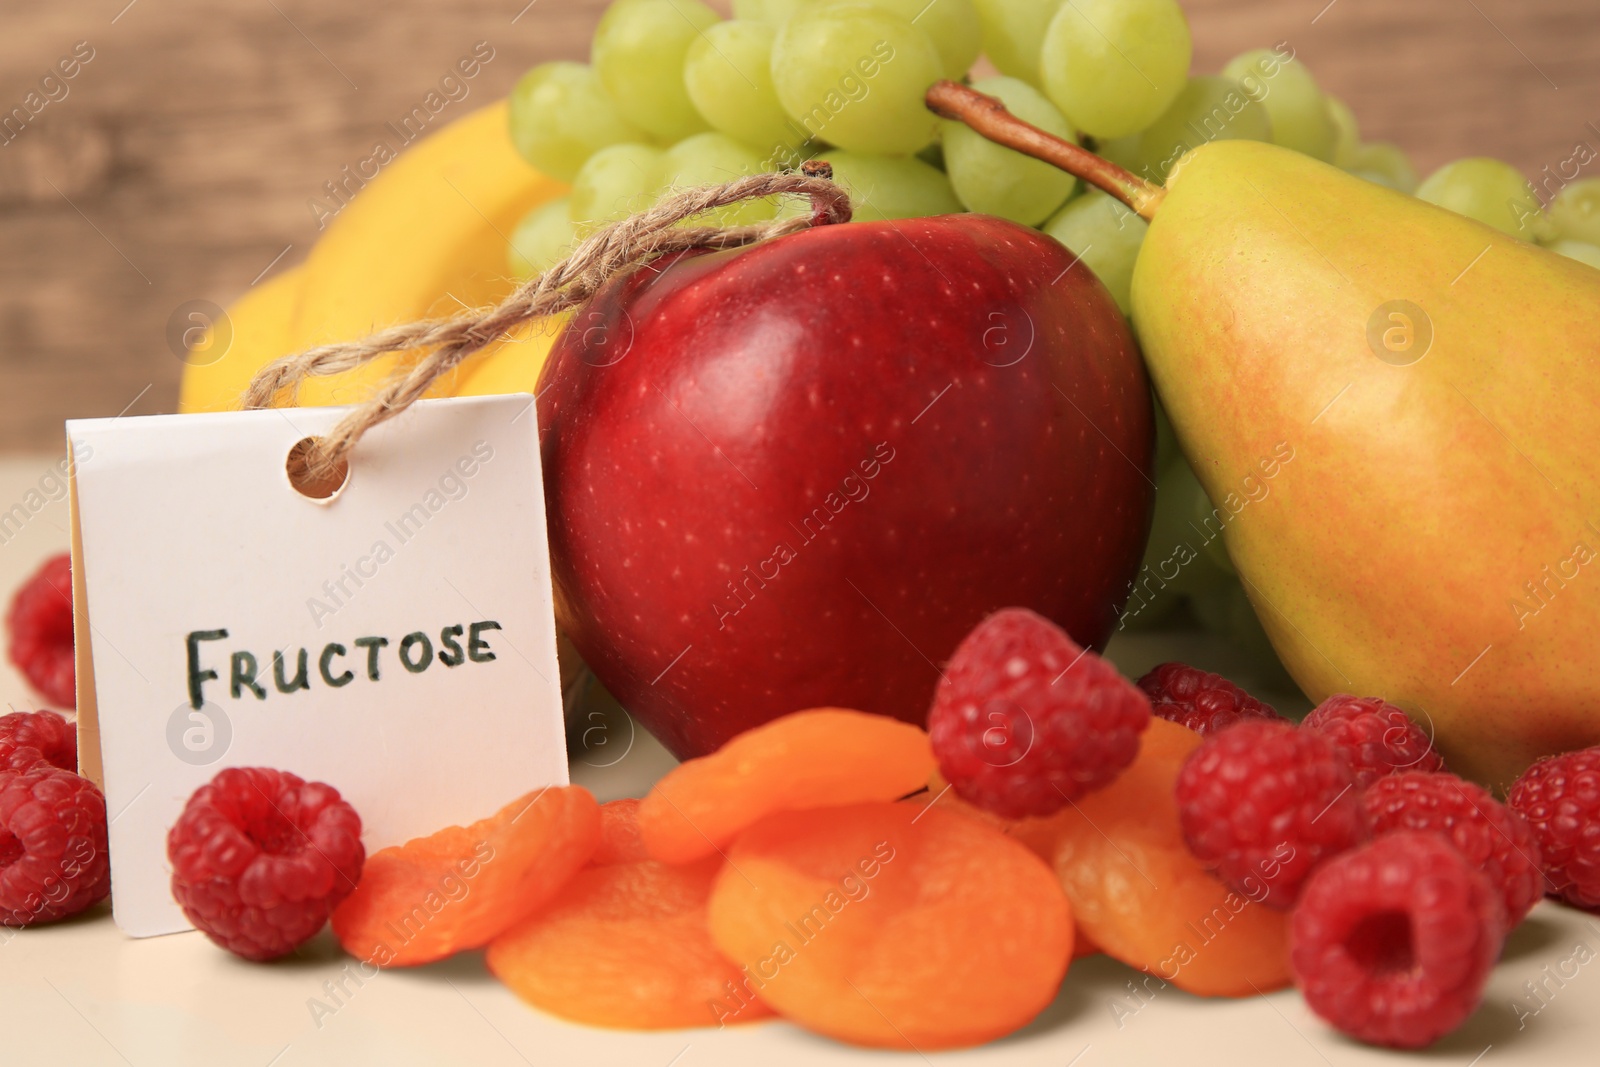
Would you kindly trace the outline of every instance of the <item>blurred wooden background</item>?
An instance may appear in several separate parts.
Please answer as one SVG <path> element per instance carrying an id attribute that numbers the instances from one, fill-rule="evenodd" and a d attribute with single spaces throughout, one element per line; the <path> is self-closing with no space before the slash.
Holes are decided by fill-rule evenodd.
<path id="1" fill-rule="evenodd" d="M 407 112 L 476 41 L 488 41 L 496 51 L 461 110 L 506 93 L 525 67 L 550 58 L 583 58 L 602 0 L 237 0 L 0 0 L 0 112 L 9 112 L 78 41 L 88 41 L 95 56 L 28 128 L 0 152 L 0 449 L 58 450 L 65 417 L 173 410 L 181 365 L 166 343 L 168 317 L 179 304 L 198 298 L 226 305 L 256 280 L 301 260 L 318 233 L 307 202 L 341 167 L 358 159 L 386 123 Z M 1396 141 L 1409 150 L 1421 174 L 1458 155 L 1491 154 L 1513 161 L 1531 175 L 1570 156 L 1577 141 L 1600 147 L 1600 5 L 1588 0 L 1183 0 L 1195 31 L 1197 70 L 1212 71 L 1243 48 L 1288 41 L 1329 91 L 1351 104 L 1368 138 Z"/>

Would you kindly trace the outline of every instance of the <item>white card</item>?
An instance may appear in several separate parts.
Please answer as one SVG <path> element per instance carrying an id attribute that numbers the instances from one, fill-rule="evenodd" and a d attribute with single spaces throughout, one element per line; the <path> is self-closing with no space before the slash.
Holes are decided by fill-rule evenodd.
<path id="1" fill-rule="evenodd" d="M 311 501 L 290 485 L 285 460 L 297 441 L 328 432 L 348 409 L 296 409 L 71 421 L 66 425 L 74 470 L 74 568 L 79 594 L 80 678 L 92 662 L 92 680 L 80 681 L 80 729 L 91 774 L 95 728 L 108 809 L 115 921 L 131 936 L 150 936 L 189 928 L 171 895 L 164 837 L 192 792 L 227 766 L 269 766 L 334 785 L 361 814 L 368 852 L 483 817 L 531 789 L 568 783 L 541 472 L 532 397 L 521 395 L 425 401 L 365 434 L 351 455 L 349 480 L 330 501 Z"/>

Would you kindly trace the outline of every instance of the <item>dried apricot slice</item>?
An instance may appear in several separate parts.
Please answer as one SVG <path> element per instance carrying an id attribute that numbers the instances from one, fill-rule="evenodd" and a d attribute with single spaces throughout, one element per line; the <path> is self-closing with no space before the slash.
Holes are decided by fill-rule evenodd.
<path id="1" fill-rule="evenodd" d="M 1103 954 L 1101 950 L 1083 930 L 1081 926 L 1075 929 L 1073 956 L 1073 960 Z"/>
<path id="2" fill-rule="evenodd" d="M 1008 833 L 1017 820 L 1007 818 L 977 806 L 959 796 L 939 771 L 935 770 L 929 779 L 927 792 L 908 799 L 921 801 L 927 806 L 937 805 L 942 809 L 967 815 Z"/>
<path id="3" fill-rule="evenodd" d="M 1179 825 L 1174 794 L 1176 777 L 1186 757 L 1203 741 L 1199 734 L 1176 723 L 1154 718 L 1143 736 L 1135 763 L 1111 785 L 1053 816 L 1014 823 L 1010 835 L 1053 864 L 1071 901 L 1077 924 L 1105 953 L 1190 992 L 1210 996 L 1247 996 L 1289 984 L 1287 916 L 1230 889 L 1207 871 L 1187 849 Z"/>
<path id="4" fill-rule="evenodd" d="M 1055 825 L 1048 819 L 1008 819 L 969 803 L 956 795 L 942 774 L 935 771 L 928 781 L 928 791 L 905 799 L 902 803 L 930 808 L 935 805 L 953 814 L 962 814 L 1015 837 L 1017 832 L 1027 833 L 1033 826 L 1029 824 Z M 1083 931 L 1083 924 L 1079 922 L 1072 936 L 1072 956 L 1074 960 L 1101 955 L 1101 949 Z M 1042 849 L 1034 849 L 1035 854 L 1050 862 L 1050 854 L 1043 853 Z"/>
<path id="5" fill-rule="evenodd" d="M 551 1014 L 580 1023 L 618 1029 L 670 1029 L 748 1021 L 772 1014 L 759 1000 L 729 1001 L 730 992 L 743 984 L 743 974 L 712 945 L 707 924 L 707 902 L 722 860 L 715 857 L 682 867 L 648 859 L 588 867 L 567 884 L 548 906 L 491 941 L 487 954 L 488 969 L 522 999 Z"/>
<path id="6" fill-rule="evenodd" d="M 638 812 L 641 802 L 637 799 L 628 798 L 608 802 L 600 806 L 600 830 L 599 841 L 589 861 L 590 866 L 598 866 L 636 862 L 650 858 L 644 846 L 640 832 Z"/>
<path id="7" fill-rule="evenodd" d="M 1000 831 L 965 816 L 916 805 L 883 802 L 771 815 L 735 839 L 711 895 L 709 919 L 713 943 L 743 968 L 749 985 L 733 994 L 758 996 L 782 1015 L 818 1033 L 866 1046 L 924 1050 L 979 1044 L 1022 1027 L 1054 998 L 1072 953 L 1073 923 L 1067 899 L 1046 865 Z"/>
<path id="8" fill-rule="evenodd" d="M 454 826 L 369 855 L 357 887 L 332 913 L 333 931 L 347 952 L 380 967 L 421 965 L 481 946 L 549 900 L 590 858 L 600 837 L 600 812 L 594 798 L 582 787 L 560 787 L 531 792 L 469 827 Z"/>
<path id="9" fill-rule="evenodd" d="M 744 732 L 712 754 L 682 763 L 661 779 L 642 802 L 639 813 L 642 836 L 651 856 L 668 862 L 685 863 L 716 853 L 742 830 L 770 813 L 896 799 L 923 787 L 935 765 L 928 737 L 922 728 L 882 716 L 832 708 L 797 712 Z"/>

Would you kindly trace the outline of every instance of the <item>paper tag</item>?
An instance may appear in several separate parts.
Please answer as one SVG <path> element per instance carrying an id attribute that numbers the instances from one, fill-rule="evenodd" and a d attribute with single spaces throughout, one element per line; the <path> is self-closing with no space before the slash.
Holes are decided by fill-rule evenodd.
<path id="1" fill-rule="evenodd" d="M 285 460 L 296 442 L 330 431 L 347 409 L 297 409 L 72 421 L 66 427 L 74 462 L 73 545 L 79 609 L 80 736 L 90 771 L 96 734 L 108 808 L 115 921 L 135 937 L 189 928 L 171 895 L 164 837 L 193 791 L 228 766 L 268 766 L 334 785 L 361 813 L 368 852 L 485 816 L 529 790 L 568 782 L 542 484 L 532 397 L 520 395 L 426 401 L 366 433 L 350 456 L 350 477 L 333 499 L 313 502 L 290 485 Z"/>

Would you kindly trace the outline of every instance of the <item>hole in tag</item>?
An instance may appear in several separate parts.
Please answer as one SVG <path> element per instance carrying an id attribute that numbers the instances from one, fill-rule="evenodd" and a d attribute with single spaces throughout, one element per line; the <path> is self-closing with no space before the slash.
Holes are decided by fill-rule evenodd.
<path id="1" fill-rule="evenodd" d="M 320 448 L 320 438 L 306 437 L 296 442 L 288 452 L 285 467 L 290 485 L 300 494 L 308 499 L 319 502 L 329 502 L 341 492 L 348 482 L 350 474 L 348 460 L 342 457 L 330 465 L 322 459 Z"/>

